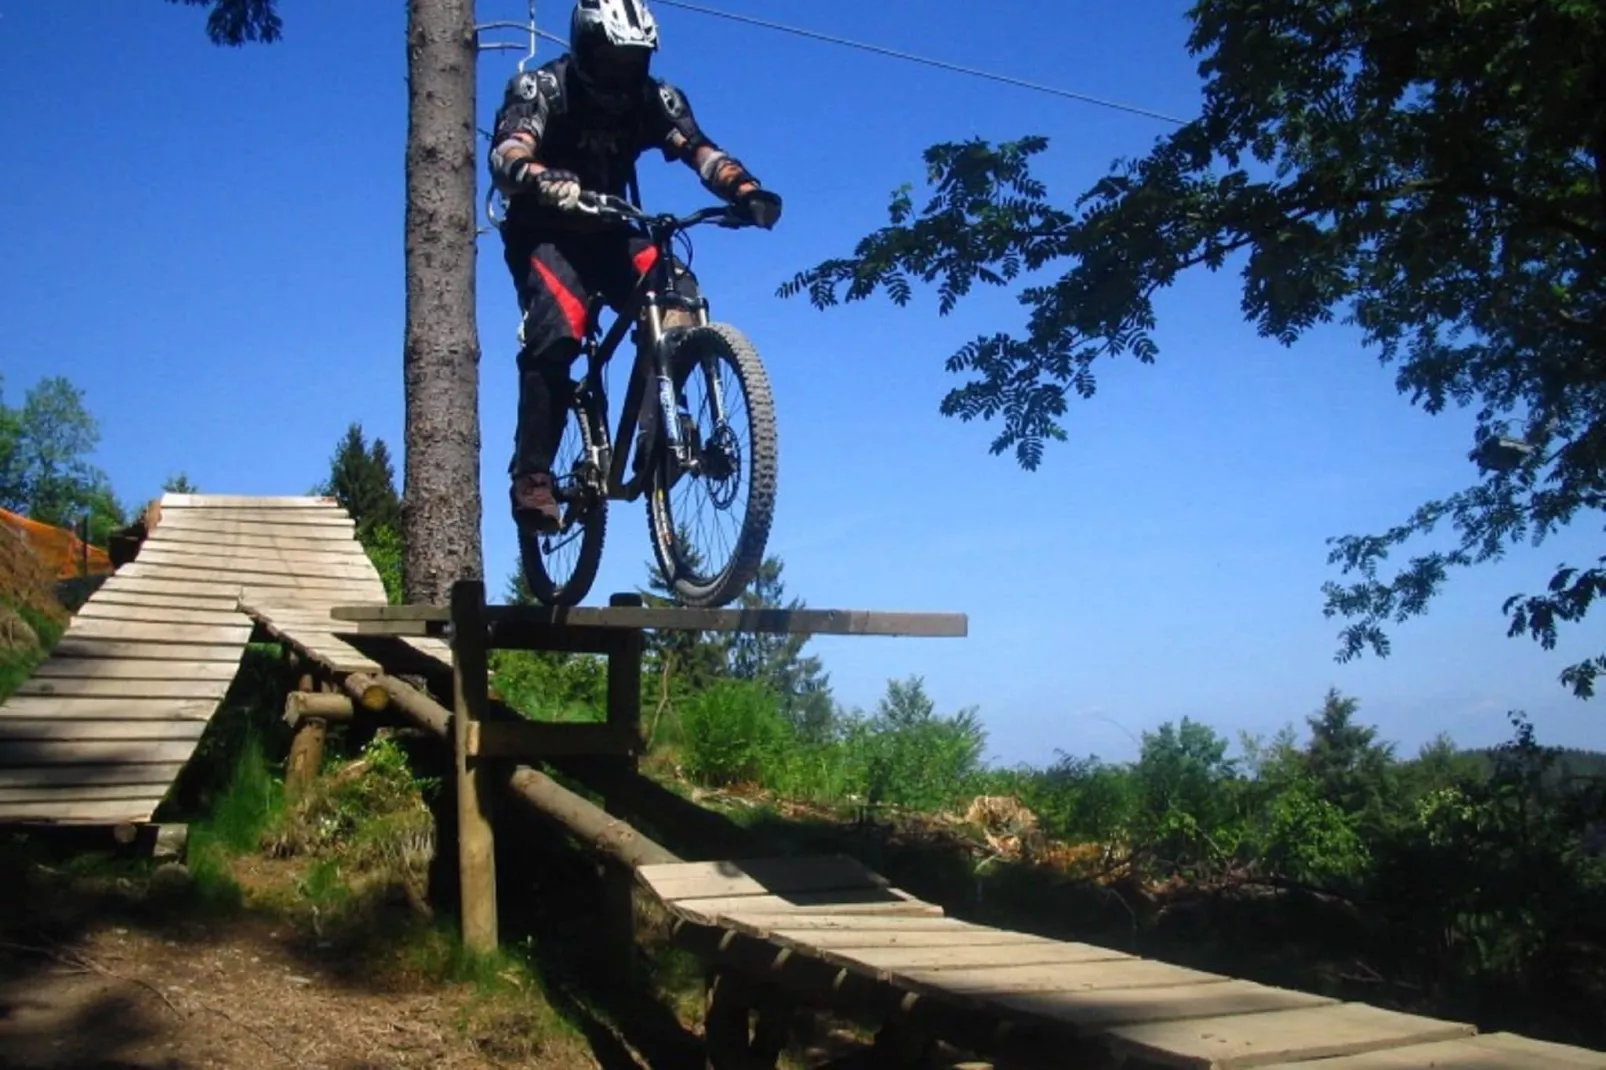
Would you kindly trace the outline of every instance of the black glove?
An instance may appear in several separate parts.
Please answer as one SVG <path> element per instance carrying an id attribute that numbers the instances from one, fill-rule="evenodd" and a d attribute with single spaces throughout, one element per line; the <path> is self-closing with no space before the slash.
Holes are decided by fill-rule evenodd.
<path id="1" fill-rule="evenodd" d="M 779 195 L 771 191 L 760 188 L 754 188 L 738 199 L 737 206 L 743 215 L 747 216 L 751 221 L 765 229 L 772 229 L 779 220 L 782 213 L 782 201 Z"/>
<path id="2" fill-rule="evenodd" d="M 579 177 L 571 172 L 558 169 L 546 169 L 535 175 L 531 184 L 531 192 L 538 203 L 544 206 L 562 209 L 571 209 L 578 205 L 582 190 Z"/>

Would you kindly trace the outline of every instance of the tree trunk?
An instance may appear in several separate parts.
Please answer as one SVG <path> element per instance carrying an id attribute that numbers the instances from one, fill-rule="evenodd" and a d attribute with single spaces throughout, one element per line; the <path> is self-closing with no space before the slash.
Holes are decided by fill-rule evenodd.
<path id="1" fill-rule="evenodd" d="M 408 0 L 409 131 L 406 152 L 406 328 L 404 351 L 406 405 L 403 516 L 405 596 L 408 602 L 445 605 L 456 579 L 483 579 L 478 401 L 479 348 L 475 310 L 476 84 L 477 47 L 472 0 Z"/>

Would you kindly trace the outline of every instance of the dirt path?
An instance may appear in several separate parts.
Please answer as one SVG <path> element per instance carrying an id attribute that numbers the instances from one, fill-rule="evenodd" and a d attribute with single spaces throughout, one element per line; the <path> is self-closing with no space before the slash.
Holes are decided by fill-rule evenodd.
<path id="1" fill-rule="evenodd" d="M 548 1067 L 597 1065 L 571 1042 L 544 1043 L 541 1036 L 514 1037 L 517 1022 L 502 1021 L 494 1036 L 476 1037 L 458 1026 L 472 1011 L 476 994 L 465 986 L 418 991 L 365 992 L 289 950 L 286 934 L 247 918 L 221 925 L 189 924 L 179 939 L 117 925 L 98 928 L 65 945 L 12 943 L 0 951 L 0 1065 L 26 1070 L 73 1067 L 154 1070 L 291 1067 L 348 1070 L 387 1067 Z"/>

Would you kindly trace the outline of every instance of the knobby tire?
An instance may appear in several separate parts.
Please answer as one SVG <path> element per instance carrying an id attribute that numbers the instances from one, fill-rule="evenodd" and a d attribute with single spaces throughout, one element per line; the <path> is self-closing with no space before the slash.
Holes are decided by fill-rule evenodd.
<path id="1" fill-rule="evenodd" d="M 572 578 L 559 585 L 550 576 L 539 544 L 541 539 L 552 536 L 519 534 L 520 553 L 526 583 L 535 599 L 543 605 L 570 606 L 579 604 L 590 591 L 600 566 L 606 532 L 608 501 L 606 495 L 600 493 L 588 512 L 576 521 L 582 526 L 579 551 Z M 579 426 L 584 458 L 589 456 L 599 441 L 594 429 L 599 425 L 598 416 L 591 411 L 593 400 L 576 398 L 566 409 Z M 555 482 L 559 479 L 558 473 L 554 472 Z"/>
<path id="2" fill-rule="evenodd" d="M 777 491 L 778 446 L 775 408 L 770 380 L 755 349 L 742 332 L 727 324 L 716 323 L 689 330 L 675 351 L 677 402 L 685 403 L 685 382 L 678 369 L 689 368 L 687 375 L 700 374 L 701 358 L 708 352 L 733 366 L 752 426 L 749 440 L 743 444 L 745 470 L 739 476 L 747 482 L 748 500 L 735 550 L 724 570 L 702 582 L 690 577 L 681 557 L 666 485 L 672 461 L 667 437 L 660 437 L 659 454 L 647 500 L 649 536 L 658 562 L 673 597 L 683 605 L 701 608 L 720 607 L 736 600 L 757 575 L 763 559 L 774 514 Z M 686 474 L 681 479 L 702 478 Z"/>

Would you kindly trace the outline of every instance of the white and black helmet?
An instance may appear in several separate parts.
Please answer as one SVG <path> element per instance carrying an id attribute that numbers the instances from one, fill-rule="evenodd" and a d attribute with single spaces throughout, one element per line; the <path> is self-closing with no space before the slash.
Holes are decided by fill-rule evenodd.
<path id="1" fill-rule="evenodd" d="M 585 86 L 604 101 L 615 99 L 621 104 L 642 84 L 648 74 L 651 56 L 660 46 L 657 22 L 642 0 L 578 0 L 571 16 L 570 49 L 576 72 Z"/>

